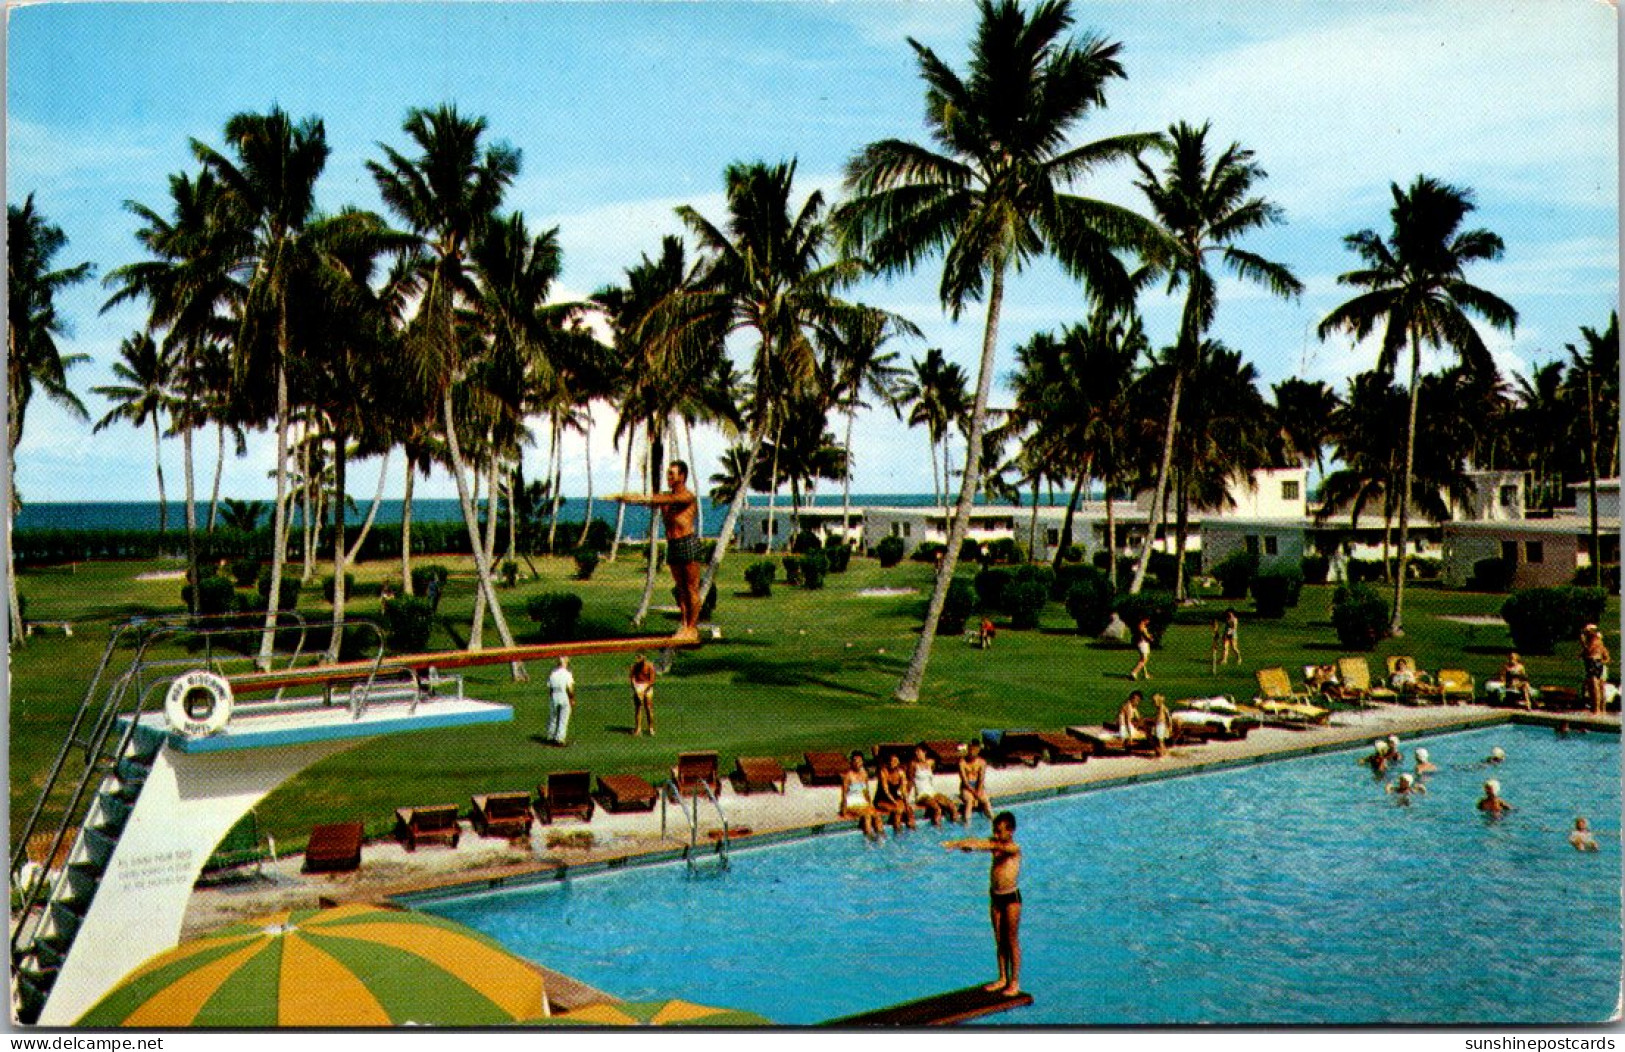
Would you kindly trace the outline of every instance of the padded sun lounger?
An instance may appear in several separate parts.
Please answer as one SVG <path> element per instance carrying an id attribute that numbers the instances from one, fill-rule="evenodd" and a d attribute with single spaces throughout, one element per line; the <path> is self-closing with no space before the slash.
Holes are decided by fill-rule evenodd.
<path id="1" fill-rule="evenodd" d="M 957 772 L 959 762 L 964 752 L 964 743 L 957 740 L 929 740 L 921 743 L 932 762 L 935 773 L 953 773 Z"/>
<path id="2" fill-rule="evenodd" d="M 404 808 L 396 810 L 395 836 L 409 852 L 415 851 L 420 845 L 438 843 L 455 849 L 460 839 L 460 827 L 457 807 L 453 803 L 426 807 Z"/>
<path id="3" fill-rule="evenodd" d="M 1372 684 L 1368 662 L 1364 657 L 1342 657 L 1337 662 L 1339 680 L 1342 685 L 1345 696 L 1353 700 L 1391 703 L 1398 700 L 1398 694 L 1385 686 Z"/>
<path id="4" fill-rule="evenodd" d="M 1065 733 L 1029 731 L 1007 731 L 1004 740 L 1006 754 L 1024 758 L 1030 755 L 1036 757 L 1038 761 L 1050 764 L 1084 762 L 1088 759 L 1090 748 L 1086 743 Z"/>
<path id="5" fill-rule="evenodd" d="M 537 815 L 543 824 L 552 824 L 558 817 L 575 817 L 591 822 L 595 804 L 590 792 L 592 775 L 586 771 L 568 771 L 550 773 L 544 783 L 537 787 Z"/>
<path id="6" fill-rule="evenodd" d="M 306 851 L 302 873 L 335 873 L 352 872 L 360 868 L 364 825 L 360 821 L 319 825 L 312 829 Z"/>
<path id="7" fill-rule="evenodd" d="M 1243 740 L 1256 722 L 1239 714 L 1231 714 L 1215 711 L 1211 712 L 1188 709 L 1180 709 L 1170 713 L 1177 734 L 1204 740 L 1214 739 L 1231 740 Z"/>
<path id="8" fill-rule="evenodd" d="M 658 801 L 658 793 L 654 786 L 641 777 L 632 775 L 599 775 L 598 780 L 598 794 L 606 810 L 613 813 L 632 811 L 652 811 Z"/>
<path id="9" fill-rule="evenodd" d="M 1476 699 L 1476 684 L 1473 677 L 1463 669 L 1440 668 L 1437 678 L 1437 682 L 1443 701 L 1448 704 L 1471 703 Z"/>
<path id="10" fill-rule="evenodd" d="M 810 751 L 803 754 L 805 763 L 800 773 L 802 784 L 808 786 L 831 785 L 839 785 L 849 765 L 848 758 L 840 752 L 822 751 Z"/>
<path id="11" fill-rule="evenodd" d="M 680 753 L 676 765 L 673 769 L 673 777 L 679 792 L 685 796 L 700 792 L 702 786 L 709 785 L 714 795 L 720 795 L 721 789 L 718 754 L 713 751 Z"/>
<path id="12" fill-rule="evenodd" d="M 782 795 L 786 790 L 787 775 L 783 767 L 776 759 L 765 757 L 738 757 L 733 777 L 737 789 L 742 792 L 767 791 L 776 791 Z"/>
<path id="13" fill-rule="evenodd" d="M 533 817 L 529 794 L 522 791 L 513 791 L 471 796 L 470 824 L 479 836 L 513 840 L 529 835 Z"/>
<path id="14" fill-rule="evenodd" d="M 1156 743 L 1150 736 L 1142 735 L 1126 742 L 1115 730 L 1105 728 L 1097 729 L 1084 726 L 1069 726 L 1066 733 L 1088 744 L 1096 756 L 1122 756 L 1156 752 Z"/>

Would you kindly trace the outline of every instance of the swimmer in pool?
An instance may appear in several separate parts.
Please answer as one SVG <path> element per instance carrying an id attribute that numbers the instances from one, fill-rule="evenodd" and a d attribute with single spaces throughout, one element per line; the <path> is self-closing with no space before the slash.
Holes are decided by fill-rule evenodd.
<path id="1" fill-rule="evenodd" d="M 966 852 L 985 851 L 992 855 L 990 869 L 990 916 L 998 959 L 999 979 L 984 986 L 987 991 L 1002 991 L 1007 998 L 1020 994 L 1019 980 L 1020 962 L 1019 928 L 1022 905 L 1018 882 L 1022 851 L 1014 839 L 1017 818 L 1008 811 L 998 814 L 993 821 L 991 839 L 964 839 L 948 841 L 942 845 L 946 849 Z"/>
<path id="2" fill-rule="evenodd" d="M 1430 762 L 1429 751 L 1424 748 L 1418 748 L 1415 752 L 1415 773 L 1419 776 L 1437 771 L 1438 767 Z"/>
<path id="3" fill-rule="evenodd" d="M 1487 764 L 1501 764 L 1505 759 L 1505 752 L 1500 746 L 1493 747 L 1489 755 L 1483 762 Z"/>
<path id="4" fill-rule="evenodd" d="M 1578 851 L 1585 852 L 1593 852 L 1598 851 L 1599 847 L 1594 835 L 1590 830 L 1588 822 L 1584 817 L 1576 817 L 1574 828 L 1568 839 L 1569 843 Z"/>
<path id="5" fill-rule="evenodd" d="M 1491 816 L 1499 816 L 1512 810 L 1512 806 L 1499 795 L 1500 783 L 1492 778 L 1484 783 L 1484 796 L 1477 802 L 1477 809 Z"/>
<path id="6" fill-rule="evenodd" d="M 1411 774 L 1406 773 L 1399 776 L 1396 782 L 1387 786 L 1386 792 L 1399 796 L 1402 803 L 1408 803 L 1411 796 L 1418 794 L 1424 794 L 1428 791 L 1425 786 L 1414 778 Z"/>

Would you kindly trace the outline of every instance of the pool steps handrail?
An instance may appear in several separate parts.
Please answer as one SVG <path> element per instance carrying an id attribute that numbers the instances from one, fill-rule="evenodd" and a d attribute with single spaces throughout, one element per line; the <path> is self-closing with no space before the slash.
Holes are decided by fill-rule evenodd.
<path id="1" fill-rule="evenodd" d="M 683 804 L 683 795 L 674 778 L 668 778 L 660 792 L 661 810 L 661 838 L 666 838 L 668 825 L 667 814 L 669 802 L 675 801 L 688 826 L 688 843 L 684 849 L 684 858 L 691 869 L 695 866 L 698 847 L 700 795 L 697 791 L 692 796 L 692 814 Z M 725 869 L 729 863 L 730 830 L 725 813 L 718 798 L 708 782 L 699 782 L 699 786 L 715 808 L 721 825 L 721 833 L 716 850 L 721 866 Z"/>

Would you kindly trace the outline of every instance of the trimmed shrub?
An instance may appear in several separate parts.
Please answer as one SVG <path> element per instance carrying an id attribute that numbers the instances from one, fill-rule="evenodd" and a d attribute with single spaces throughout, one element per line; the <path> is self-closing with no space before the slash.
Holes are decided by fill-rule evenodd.
<path id="1" fill-rule="evenodd" d="M 527 604 L 527 611 L 531 620 L 539 626 L 536 635 L 543 642 L 568 640 L 573 637 L 582 610 L 583 602 L 580 596 L 573 593 L 543 593 L 532 597 Z"/>
<path id="2" fill-rule="evenodd" d="M 836 542 L 827 545 L 822 551 L 828 563 L 830 573 L 845 573 L 849 566 L 852 550 L 847 544 Z"/>
<path id="3" fill-rule="evenodd" d="M 1013 581 L 1005 591 L 1004 602 L 1011 619 L 1011 627 L 1017 629 L 1035 629 L 1039 627 L 1041 613 L 1048 600 L 1048 591 L 1045 584 L 1037 580 Z"/>
<path id="4" fill-rule="evenodd" d="M 1621 570 L 1619 564 L 1605 564 L 1601 567 L 1602 575 L 1602 586 L 1605 591 L 1618 595 L 1621 591 Z M 1571 582 L 1574 587 L 1591 587 L 1593 580 L 1593 576 L 1591 567 L 1585 567 L 1577 570 Z"/>
<path id="5" fill-rule="evenodd" d="M 519 567 L 516 561 L 510 559 L 504 561 L 499 568 L 499 573 L 503 586 L 511 588 L 517 586 Z"/>
<path id="6" fill-rule="evenodd" d="M 1229 600 L 1241 600 L 1247 597 L 1253 577 L 1257 574 L 1261 558 L 1256 554 L 1242 550 L 1234 552 L 1213 567 L 1212 574 L 1220 585 L 1222 598 Z"/>
<path id="7" fill-rule="evenodd" d="M 882 568 L 888 568 L 896 565 L 902 561 L 905 551 L 905 543 L 900 537 L 888 536 L 879 541 L 874 550 L 876 556 Z"/>
<path id="8" fill-rule="evenodd" d="M 261 572 L 261 561 L 257 558 L 248 557 L 235 560 L 230 564 L 231 574 L 236 586 L 243 588 L 251 588 L 255 586 Z"/>
<path id="9" fill-rule="evenodd" d="M 236 609 L 236 594 L 233 579 L 221 576 L 213 576 L 204 579 L 198 587 L 198 601 L 196 613 L 200 615 L 211 615 L 233 613 Z M 182 601 L 191 609 L 193 588 L 190 584 L 182 587 Z"/>
<path id="10" fill-rule="evenodd" d="M 323 577 L 322 589 L 324 600 L 330 605 L 334 603 L 335 595 L 335 580 L 332 574 Z M 353 574 L 347 572 L 344 576 L 346 596 L 354 596 L 356 583 Z"/>
<path id="11" fill-rule="evenodd" d="M 1062 600 L 1071 592 L 1073 585 L 1081 581 L 1109 581 L 1103 564 L 1098 562 L 1094 565 L 1077 564 L 1064 564 L 1054 570 L 1054 577 L 1051 587 L 1051 599 Z"/>
<path id="12" fill-rule="evenodd" d="M 1382 560 L 1358 559 L 1350 559 L 1347 564 L 1347 578 L 1350 583 L 1367 583 L 1381 581 L 1384 577 L 1384 569 Z"/>
<path id="13" fill-rule="evenodd" d="M 773 561 L 760 561 L 751 564 L 745 569 L 744 576 L 751 596 L 768 597 L 772 595 L 772 587 L 779 566 Z"/>
<path id="14" fill-rule="evenodd" d="M 1148 619 L 1157 646 L 1160 646 L 1168 626 L 1172 623 L 1177 606 L 1173 593 L 1158 591 L 1144 591 L 1137 595 L 1118 596 L 1114 605 L 1121 620 L 1132 629 L 1143 618 Z"/>
<path id="15" fill-rule="evenodd" d="M 1369 651 L 1386 635 L 1389 622 L 1389 606 L 1376 590 L 1362 584 L 1339 586 L 1334 594 L 1331 613 L 1333 625 L 1341 645 L 1347 648 L 1362 651 Z"/>
<path id="16" fill-rule="evenodd" d="M 911 561 L 934 563 L 938 554 L 946 550 L 946 545 L 938 542 L 927 541 L 921 543 L 910 556 Z"/>
<path id="17" fill-rule="evenodd" d="M 1509 590 L 1512 580 L 1514 569 L 1512 564 L 1499 556 L 1474 561 L 1472 574 L 1466 585 L 1469 590 L 1496 593 L 1503 593 Z"/>
<path id="18" fill-rule="evenodd" d="M 1253 578 L 1251 588 L 1256 611 L 1260 617 L 1279 618 L 1284 616 L 1286 609 L 1297 605 L 1304 582 L 1302 573 L 1294 567 L 1275 567 L 1263 571 Z"/>
<path id="19" fill-rule="evenodd" d="M 792 556 L 782 559 L 785 572 L 785 583 L 790 586 L 798 586 L 802 583 L 803 575 L 803 562 L 802 557 Z"/>
<path id="20" fill-rule="evenodd" d="M 1011 571 L 1012 581 L 1025 583 L 1030 582 L 1039 584 L 1044 590 L 1047 596 L 1051 594 L 1056 586 L 1057 575 L 1054 569 L 1046 564 L 1025 564 L 1016 567 Z"/>
<path id="21" fill-rule="evenodd" d="M 997 539 L 991 542 L 988 547 L 988 558 L 990 562 L 997 563 L 1013 564 L 1025 562 L 1026 556 L 1025 550 L 1015 539 L 1006 537 Z"/>
<path id="22" fill-rule="evenodd" d="M 1576 638 L 1584 624 L 1601 621 L 1608 593 L 1600 589 L 1590 588 L 1560 587 L 1523 589 L 1514 592 L 1503 604 L 1500 611 L 1518 650 L 1538 654 L 1551 654 L 1559 642 Z"/>
<path id="23" fill-rule="evenodd" d="M 279 600 L 277 606 L 279 611 L 292 610 L 296 608 L 302 582 L 298 576 L 285 573 L 282 579 L 279 591 Z M 258 579 L 257 586 L 263 610 L 269 600 L 271 588 L 271 577 L 269 568 L 264 568 Z"/>
<path id="24" fill-rule="evenodd" d="M 817 550 L 823 547 L 823 543 L 817 534 L 810 530 L 802 529 L 792 539 L 790 551 L 795 554 L 803 554 Z"/>
<path id="25" fill-rule="evenodd" d="M 820 550 L 814 550 L 802 556 L 800 560 L 802 581 L 803 586 L 808 589 L 821 589 L 828 572 L 829 564 L 826 555 Z"/>
<path id="26" fill-rule="evenodd" d="M 1328 556 L 1316 553 L 1310 553 L 1300 560 L 1300 572 L 1304 582 L 1308 584 L 1322 585 L 1328 582 L 1330 563 Z"/>
<path id="27" fill-rule="evenodd" d="M 1012 572 L 1007 569 L 990 567 L 975 574 L 973 582 L 980 608 L 984 610 L 996 611 L 1003 610 L 1006 590 L 1013 581 Z"/>
<path id="28" fill-rule="evenodd" d="M 1084 547 L 1080 544 L 1075 543 L 1067 545 L 1062 554 L 1062 558 L 1063 562 L 1072 563 L 1078 563 L 1082 561 L 1084 556 Z"/>
<path id="29" fill-rule="evenodd" d="M 962 635 L 975 606 L 976 600 L 974 585 L 965 578 L 956 576 L 950 582 L 937 628 L 937 635 Z"/>
<path id="30" fill-rule="evenodd" d="M 416 596 L 400 596 L 383 603 L 383 618 L 387 644 L 390 650 L 396 653 L 416 653 L 426 651 L 433 626 L 433 613 L 427 600 Z"/>
<path id="31" fill-rule="evenodd" d="M 1091 567 L 1068 567 L 1082 572 L 1068 575 L 1066 579 L 1071 580 L 1065 597 L 1066 609 L 1076 624 L 1079 635 L 1098 636 L 1105 628 L 1112 614 L 1114 594 L 1106 575 Z"/>
<path id="32" fill-rule="evenodd" d="M 442 589 L 449 578 L 449 570 L 446 566 L 439 564 L 427 564 L 413 567 L 411 574 L 414 594 L 420 596 L 426 595 L 431 581 L 438 581 Z"/>
<path id="33" fill-rule="evenodd" d="M 578 548 L 573 554 L 576 567 L 576 575 L 579 580 L 589 580 L 595 572 L 601 560 L 600 554 L 595 550 L 588 548 Z"/>
<path id="34" fill-rule="evenodd" d="M 983 547 L 982 543 L 967 536 L 962 542 L 958 557 L 959 561 L 969 561 L 979 562 L 983 560 Z"/>

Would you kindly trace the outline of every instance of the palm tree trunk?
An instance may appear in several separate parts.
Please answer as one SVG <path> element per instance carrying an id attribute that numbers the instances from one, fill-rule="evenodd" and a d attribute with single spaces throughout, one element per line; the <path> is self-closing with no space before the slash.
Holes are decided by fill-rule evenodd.
<path id="1" fill-rule="evenodd" d="M 1591 370 L 1587 366 L 1586 373 L 1588 441 L 1587 450 L 1587 461 L 1590 513 L 1590 566 L 1594 587 L 1602 588 L 1602 560 L 1597 501 L 1598 470 L 1597 465 L 1597 440 L 1594 401 L 1593 381 Z"/>
<path id="2" fill-rule="evenodd" d="M 362 547 L 374 524 L 381 503 L 389 463 L 392 453 L 392 447 L 384 451 L 379 473 L 379 477 L 374 496 L 354 544 L 348 550 L 346 561 L 352 564 L 357 561 Z"/>
<path id="3" fill-rule="evenodd" d="M 481 543 L 474 505 L 471 501 L 459 442 L 457 438 L 451 394 L 449 389 L 442 400 L 442 414 L 451 461 L 451 471 L 458 490 L 459 500 L 474 557 L 479 587 L 487 597 L 495 623 L 504 646 L 510 647 L 515 645 L 500 604 L 495 595 L 490 564 Z M 514 662 L 512 666 L 513 678 L 517 681 L 527 681 L 529 677 L 522 663 Z"/>
<path id="4" fill-rule="evenodd" d="M 212 533 L 216 527 L 220 495 L 221 477 L 223 473 L 223 468 L 225 448 L 225 423 L 220 421 L 217 425 L 217 462 L 213 482 L 207 532 Z"/>
<path id="5" fill-rule="evenodd" d="M 1176 602 L 1184 602 L 1186 598 L 1186 586 L 1184 570 L 1184 561 L 1188 524 L 1188 488 L 1189 482 L 1186 470 L 1182 469 L 1178 472 L 1179 483 L 1176 501 L 1175 598 Z"/>
<path id="6" fill-rule="evenodd" d="M 594 499 L 591 441 L 592 428 L 589 408 L 589 413 L 584 432 L 585 467 L 586 477 L 586 499 L 582 527 L 577 543 L 577 548 L 585 548 L 588 543 L 593 511 Z"/>
<path id="7" fill-rule="evenodd" d="M 1420 344 L 1418 335 L 1413 331 L 1411 338 L 1412 354 L 1405 461 L 1399 504 L 1398 541 L 1399 549 L 1393 613 L 1389 631 L 1392 636 L 1403 636 L 1403 604 L 1409 553 L 1408 533 L 1409 511 L 1412 499 L 1414 459 L 1420 368 Z"/>
<path id="8" fill-rule="evenodd" d="M 279 347 L 280 355 L 276 370 L 276 450 L 274 522 L 272 530 L 273 546 L 269 597 L 257 665 L 262 670 L 270 669 L 281 590 L 281 579 L 285 563 L 285 528 L 287 520 L 288 392 L 286 369 L 286 309 L 284 305 L 280 318 Z"/>
<path id="9" fill-rule="evenodd" d="M 7 567 L 6 588 L 10 629 L 9 638 L 13 646 L 25 645 L 26 637 L 22 620 L 12 538 L 17 502 L 15 498 L 15 441 L 12 441 L 12 458 L 7 473 L 7 502 L 5 518 Z M 13 428 L 16 424 L 16 404 L 10 405 Z"/>
<path id="10" fill-rule="evenodd" d="M 626 506 L 625 502 L 617 502 L 615 531 L 609 556 L 610 563 L 616 561 L 623 534 Z M 630 487 L 631 468 L 636 438 L 636 433 L 634 428 L 628 436 L 623 469 L 622 493 L 628 491 Z"/>
<path id="11" fill-rule="evenodd" d="M 489 459 L 487 469 L 487 486 L 484 548 L 488 561 L 494 560 L 500 495 L 500 488 L 498 484 L 498 464 L 493 445 L 493 454 Z M 470 634 L 469 649 L 480 649 L 483 644 L 483 628 L 487 603 L 485 593 L 477 594 Z"/>
<path id="12" fill-rule="evenodd" d="M 917 703 L 949 587 L 957 564 L 959 551 L 967 530 L 980 467 L 981 441 L 986 419 L 987 404 L 994 373 L 997 329 L 1004 291 L 1005 265 L 1001 259 L 993 268 L 981 359 L 968 439 L 967 460 L 945 554 L 927 610 L 925 622 L 909 666 L 894 692 L 895 700 L 907 704 Z"/>
<path id="13" fill-rule="evenodd" d="M 1036 474 L 1033 480 L 1033 489 L 1032 506 L 1030 516 L 1028 555 L 1026 562 L 1037 562 L 1037 543 L 1038 513 L 1040 494 L 1040 483 Z"/>
<path id="14" fill-rule="evenodd" d="M 779 452 L 782 441 L 782 427 L 776 430 L 774 448 L 770 471 L 770 488 L 768 492 L 768 500 L 766 522 L 766 548 L 770 554 L 774 549 L 776 538 L 775 520 L 777 488 L 779 483 L 778 467 L 779 463 Z M 749 483 L 748 478 L 742 481 L 742 486 L 748 491 Z"/>
<path id="15" fill-rule="evenodd" d="M 721 524 L 711 558 L 702 577 L 699 592 L 702 602 L 714 583 L 748 496 L 749 480 L 757 465 L 765 435 L 763 430 L 752 428 L 749 449 L 737 489 Z"/>
<path id="16" fill-rule="evenodd" d="M 648 540 L 644 586 L 638 607 L 632 618 L 633 627 L 641 627 L 649 612 L 652 601 L 658 562 L 658 515 L 652 506 L 649 510 Z M 658 492 L 662 472 L 663 444 L 655 429 L 655 424 L 652 419 L 647 425 L 648 439 L 647 476 L 650 492 Z"/>
<path id="17" fill-rule="evenodd" d="M 338 662 L 343 640 L 346 597 L 345 579 L 347 549 L 345 492 L 347 460 L 347 439 L 342 430 L 335 428 L 332 438 L 334 447 L 335 507 L 335 524 L 333 541 L 334 585 L 331 640 L 328 651 L 328 662 Z"/>
<path id="18" fill-rule="evenodd" d="M 691 475 L 696 471 L 697 460 L 695 454 L 692 422 L 685 417 L 684 422 L 685 437 L 688 456 L 688 463 Z M 695 506 L 696 516 L 696 535 L 703 538 L 705 534 L 705 519 L 704 510 L 706 498 L 697 493 Z"/>
<path id="19" fill-rule="evenodd" d="M 307 429 L 306 440 L 303 447 L 302 457 L 303 469 L 303 542 L 301 583 L 308 582 L 313 573 L 315 549 L 314 533 L 316 526 L 316 500 L 313 463 L 309 430 Z"/>
<path id="20" fill-rule="evenodd" d="M 1113 594 L 1118 588 L 1118 560 L 1115 509 L 1112 487 L 1109 482 L 1105 489 L 1106 517 L 1106 541 L 1109 555 L 1108 570 L 1108 578 Z"/>
<path id="21" fill-rule="evenodd" d="M 1183 369 L 1175 368 L 1160 463 L 1150 508 L 1148 527 L 1129 590 L 1129 594 L 1137 594 L 1142 590 L 1157 532 L 1163 521 L 1162 510 L 1166 493 L 1177 429 L 1179 405 L 1182 391 Z"/>
<path id="22" fill-rule="evenodd" d="M 412 523 L 412 511 L 416 464 L 413 456 L 408 452 L 406 459 L 406 475 L 403 496 L 401 530 L 401 552 L 402 596 L 413 596 L 413 588 L 411 571 L 412 553 L 411 531 Z"/>
<path id="23" fill-rule="evenodd" d="M 552 555 L 555 551 L 558 522 L 562 500 L 562 459 L 561 455 L 562 435 L 562 419 L 556 416 L 552 425 L 550 462 L 550 476 L 552 492 L 552 499 L 548 539 L 548 553 Z"/>
<path id="24" fill-rule="evenodd" d="M 151 417 L 153 429 L 159 508 L 159 534 L 164 535 L 167 530 L 167 503 L 165 492 L 164 478 L 161 454 L 161 436 L 158 411 L 154 410 Z"/>
<path id="25" fill-rule="evenodd" d="M 517 508 L 516 501 L 518 485 L 518 465 L 508 473 L 505 489 L 508 531 L 506 557 L 509 562 L 518 558 L 517 539 Z M 518 454 L 522 457 L 522 451 Z"/>
<path id="26" fill-rule="evenodd" d="M 187 540 L 188 579 L 194 583 L 193 597 L 194 601 L 192 612 L 196 612 L 195 602 L 200 592 L 195 586 L 201 579 L 197 543 L 197 518 L 195 500 L 195 484 L 193 458 L 192 428 L 189 423 L 182 431 L 183 453 L 183 469 L 185 504 L 184 508 Z"/>
<path id="27" fill-rule="evenodd" d="M 850 545 L 850 485 L 852 465 L 852 435 L 856 408 L 855 399 L 848 402 L 844 449 L 846 453 L 846 464 L 842 480 L 843 491 L 842 514 L 842 545 Z"/>
<path id="28" fill-rule="evenodd" d="M 1072 491 L 1064 517 L 1063 523 L 1056 550 L 1052 558 L 1053 567 L 1058 570 L 1063 563 L 1065 550 L 1072 544 L 1073 531 L 1076 509 L 1078 508 L 1087 476 L 1080 473 Z"/>

